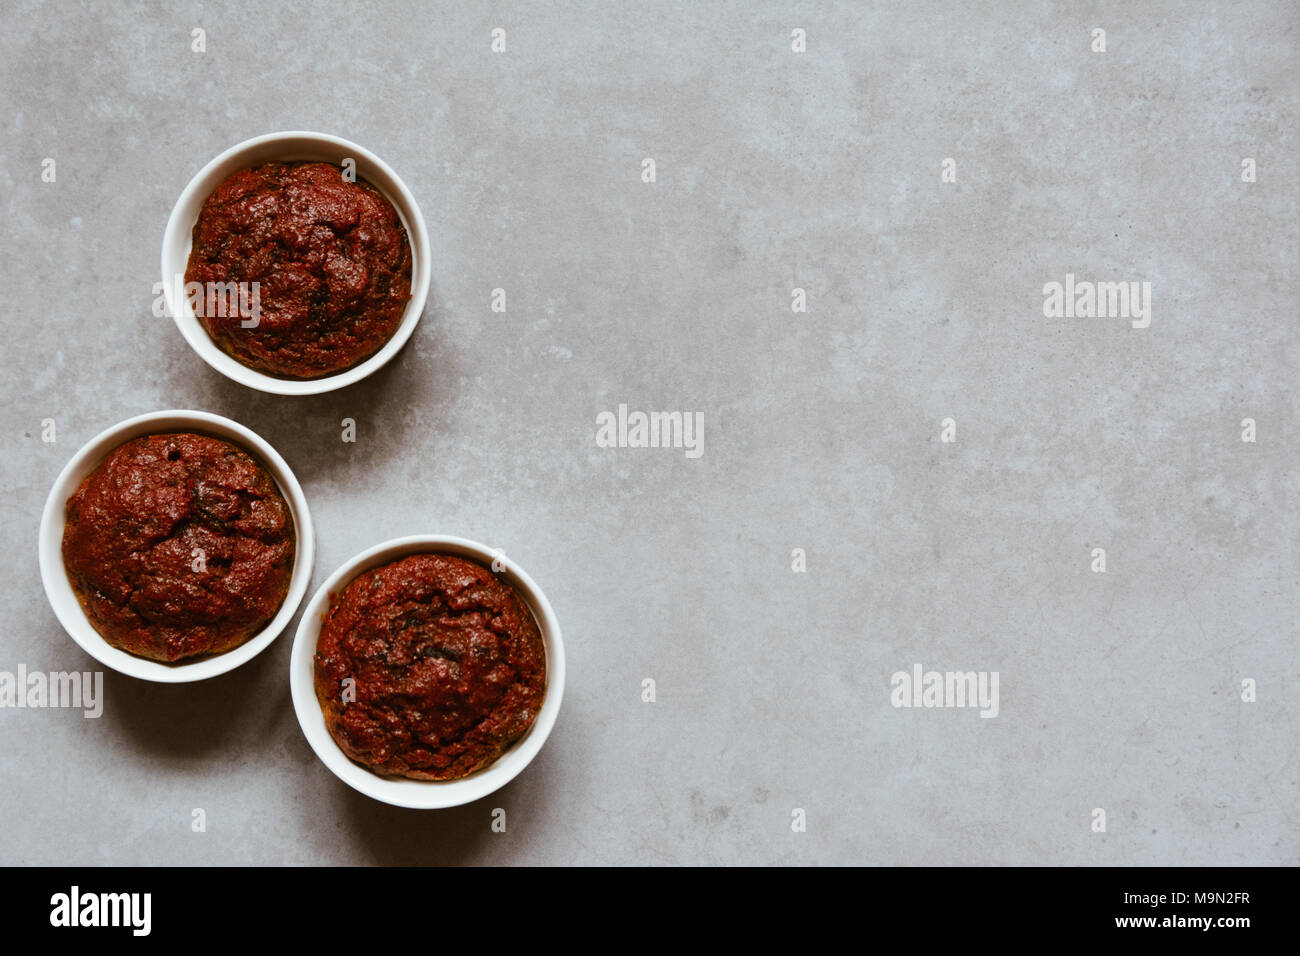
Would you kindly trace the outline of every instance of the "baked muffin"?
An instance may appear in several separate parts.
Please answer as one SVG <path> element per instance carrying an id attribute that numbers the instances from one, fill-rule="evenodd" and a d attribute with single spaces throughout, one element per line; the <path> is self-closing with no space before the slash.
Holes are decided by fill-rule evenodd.
<path id="1" fill-rule="evenodd" d="M 132 439 L 112 451 L 67 501 L 62 553 L 68 579 L 92 625 L 112 646 L 155 661 L 172 662 L 228 651 L 258 633 L 276 616 L 288 592 L 295 549 L 295 530 L 290 510 L 271 476 L 242 449 L 226 441 L 193 433 L 166 433 Z"/>
<path id="2" fill-rule="evenodd" d="M 315 660 L 315 689 L 330 734 L 349 758 L 381 775 L 427 780 L 447 780 L 462 777 L 489 766 L 534 723 L 545 695 L 546 663 L 542 637 L 532 613 L 511 586 L 476 562 L 445 554 L 421 554 L 407 557 L 359 575 L 332 600 L 318 638 Z"/>
<path id="3" fill-rule="evenodd" d="M 312 379 L 346 370 L 375 354 L 397 331 L 410 296 L 412 257 L 407 234 L 393 205 L 368 182 L 345 180 L 339 168 L 320 162 L 271 163 L 235 172 L 205 200 L 192 233 L 192 249 L 185 274 L 186 283 L 199 283 L 206 290 L 199 319 L 217 346 L 245 366 L 279 378 Z M 206 289 L 246 283 L 244 309 L 207 300 Z M 257 282 L 256 315 L 250 316 L 253 284 Z"/>

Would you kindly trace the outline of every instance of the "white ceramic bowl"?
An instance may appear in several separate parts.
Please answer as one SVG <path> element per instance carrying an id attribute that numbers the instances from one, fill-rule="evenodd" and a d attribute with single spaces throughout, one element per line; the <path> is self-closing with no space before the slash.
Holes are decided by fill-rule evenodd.
<path id="1" fill-rule="evenodd" d="M 560 709 L 565 679 L 565 660 L 559 624 L 543 592 L 523 570 L 504 556 L 498 556 L 503 575 L 530 608 L 542 634 L 546 655 L 547 683 L 543 704 L 530 729 L 491 765 L 469 776 L 449 781 L 424 781 L 379 776 L 349 759 L 328 732 L 314 686 L 314 660 L 320 628 L 329 609 L 330 599 L 361 573 L 414 554 L 438 552 L 461 556 L 490 567 L 495 557 L 491 548 L 463 538 L 440 535 L 420 535 L 391 540 L 366 550 L 345 563 L 326 580 L 308 603 L 299 625 L 291 657 L 291 692 L 298 720 L 311 747 L 326 766 L 345 783 L 369 797 L 393 805 L 421 810 L 458 806 L 485 797 L 511 781 L 533 759 L 549 735 Z"/>
<path id="2" fill-rule="evenodd" d="M 306 500 L 299 484 L 286 462 L 267 442 L 251 430 L 227 418 L 200 411 L 170 410 L 145 414 L 114 425 L 83 446 L 62 470 L 49 493 L 42 516 L 39 541 L 39 565 L 46 595 L 60 623 L 81 648 L 105 666 L 129 676 L 162 683 L 194 682 L 229 672 L 265 650 L 288 625 L 306 593 L 311 578 L 315 552 L 314 532 Z M 86 616 L 67 577 L 61 556 L 67 500 L 110 451 L 131 439 L 145 435 L 178 431 L 202 433 L 232 442 L 251 454 L 273 477 L 292 514 L 296 533 L 295 555 L 288 592 L 279 612 L 265 629 L 231 651 L 187 662 L 164 663 L 137 656 L 110 645 L 97 631 Z"/>
<path id="3" fill-rule="evenodd" d="M 365 378 L 391 360 L 412 335 L 424 308 L 430 283 L 430 243 L 422 215 L 410 190 L 389 166 L 363 147 L 338 137 L 315 132 L 293 131 L 265 134 L 245 141 L 221 153 L 194 176 L 175 204 L 164 233 L 161 259 L 162 279 L 167 307 L 190 346 L 212 367 L 238 383 L 266 392 L 289 395 L 317 394 L 341 388 Z M 192 231 L 204 202 L 223 180 L 238 170 L 273 161 L 320 161 L 338 165 L 347 157 L 355 160 L 357 177 L 376 187 L 394 206 L 406 230 L 412 254 L 411 296 L 396 333 L 376 354 L 350 369 L 325 377 L 308 380 L 281 379 L 246 367 L 217 347 L 182 294 L 175 277 L 184 275 L 192 245 Z"/>

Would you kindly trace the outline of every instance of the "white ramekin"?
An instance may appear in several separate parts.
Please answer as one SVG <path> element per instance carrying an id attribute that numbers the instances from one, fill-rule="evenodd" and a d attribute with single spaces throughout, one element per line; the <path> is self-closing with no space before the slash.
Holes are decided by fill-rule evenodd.
<path id="1" fill-rule="evenodd" d="M 310 583 L 315 553 L 314 531 L 304 493 L 288 465 L 269 443 L 248 428 L 229 419 L 201 411 L 169 410 L 140 415 L 108 428 L 82 447 L 62 470 L 51 489 L 43 511 L 39 535 L 39 565 L 46 595 L 60 623 L 81 648 L 105 666 L 129 676 L 162 683 L 194 682 L 229 672 L 259 654 L 287 627 L 302 600 Z M 273 477 L 291 512 L 296 532 L 295 552 L 289 588 L 283 604 L 268 626 L 243 644 L 227 652 L 187 662 L 164 663 L 133 655 L 109 644 L 88 620 L 68 579 L 61 554 L 68 499 L 108 453 L 129 440 L 146 435 L 172 432 L 195 432 L 226 440 L 243 448 Z"/>
<path id="2" fill-rule="evenodd" d="M 392 169 L 373 153 L 345 139 L 317 132 L 287 131 L 258 136 L 238 144 L 216 157 L 194 176 L 174 205 L 163 237 L 161 263 L 164 296 L 169 311 L 188 343 L 209 365 L 236 382 L 265 392 L 288 395 L 318 394 L 338 389 L 363 379 L 387 363 L 410 338 L 423 312 L 430 284 L 430 245 L 425 223 L 412 193 Z M 222 181 L 238 170 L 273 161 L 320 161 L 338 165 L 346 158 L 354 159 L 356 176 L 376 187 L 394 206 L 406 230 L 412 254 L 411 296 L 396 333 L 376 354 L 350 369 L 317 379 L 299 380 L 278 378 L 247 367 L 218 348 L 200 322 L 187 300 L 176 301 L 176 276 L 184 276 L 192 245 L 192 231 L 203 204 Z"/>
<path id="3" fill-rule="evenodd" d="M 307 605 L 299 625 L 292 652 L 290 678 L 292 697 L 298 720 L 312 749 L 326 766 L 344 782 L 365 795 L 388 804 L 415 809 L 437 809 L 461 805 L 485 797 L 511 781 L 533 759 L 549 735 L 559 712 L 565 683 L 565 659 L 559 623 L 544 593 L 522 569 L 498 552 L 465 538 L 442 535 L 419 535 L 386 541 L 358 554 L 333 573 L 316 592 Z M 362 572 L 420 553 L 447 553 L 467 558 L 489 567 L 497 559 L 503 576 L 529 607 L 540 629 L 546 653 L 547 683 L 543 704 L 530 729 L 490 766 L 465 778 L 447 781 L 424 781 L 379 776 L 349 759 L 330 736 L 314 687 L 314 658 L 320 629 L 333 597 Z"/>

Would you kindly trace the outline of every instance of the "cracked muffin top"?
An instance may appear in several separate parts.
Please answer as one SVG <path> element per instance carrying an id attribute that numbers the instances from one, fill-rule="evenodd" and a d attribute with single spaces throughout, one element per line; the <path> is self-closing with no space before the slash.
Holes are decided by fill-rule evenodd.
<path id="1" fill-rule="evenodd" d="M 247 453 L 230 442 L 193 433 L 162 433 L 133 439 L 112 450 L 67 501 L 62 553 L 68 579 L 92 625 L 112 646 L 155 661 L 171 662 L 231 650 L 262 630 L 276 615 L 288 592 L 295 549 L 295 530 L 290 510 L 271 476 Z"/>
<path id="2" fill-rule="evenodd" d="M 375 354 L 397 331 L 410 296 L 412 257 L 407 234 L 393 205 L 368 182 L 347 180 L 337 166 L 318 162 L 270 163 L 239 171 L 224 180 L 204 203 L 192 232 L 192 248 L 186 270 L 187 293 L 203 326 L 218 347 L 245 366 L 275 377 L 310 380 L 346 370 Z"/>
<path id="3" fill-rule="evenodd" d="M 446 553 L 413 555 L 362 573 L 332 599 L 318 638 L 315 659 L 315 687 L 329 733 L 348 757 L 378 774 L 425 780 L 448 780 L 466 776 L 490 765 L 529 729 L 540 710 L 546 690 L 546 657 L 540 630 L 529 608 L 509 584 L 478 563 Z"/>

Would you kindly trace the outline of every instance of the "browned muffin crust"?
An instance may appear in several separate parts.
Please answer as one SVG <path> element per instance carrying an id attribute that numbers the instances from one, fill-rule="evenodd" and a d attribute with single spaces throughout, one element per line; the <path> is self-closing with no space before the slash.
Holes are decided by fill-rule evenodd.
<path id="1" fill-rule="evenodd" d="M 294 379 L 312 379 L 349 369 L 377 352 L 397 331 L 410 296 L 412 257 L 407 234 L 393 205 L 368 182 L 344 180 L 339 168 L 323 162 L 271 163 L 233 173 L 205 201 L 195 225 L 185 279 L 187 283 L 249 283 L 257 282 L 260 310 L 254 327 L 243 327 L 250 317 L 236 310 L 224 316 L 205 306 L 199 319 L 217 346 L 243 364 L 269 375 Z"/>
<path id="2" fill-rule="evenodd" d="M 92 625 L 110 644 L 143 657 L 168 663 L 229 650 L 261 631 L 275 616 L 287 595 L 295 551 L 295 530 L 290 510 L 270 475 L 242 449 L 226 441 L 193 433 L 164 433 L 132 439 L 112 451 L 68 499 L 62 551 L 67 576 Z"/>
<path id="3" fill-rule="evenodd" d="M 315 687 L 330 735 L 351 759 L 382 775 L 444 781 L 465 776 L 490 765 L 533 724 L 544 699 L 546 678 L 545 648 L 535 618 L 513 588 L 476 562 L 445 554 L 422 554 L 407 557 L 359 575 L 333 599 L 319 636 L 315 658 Z"/>

